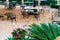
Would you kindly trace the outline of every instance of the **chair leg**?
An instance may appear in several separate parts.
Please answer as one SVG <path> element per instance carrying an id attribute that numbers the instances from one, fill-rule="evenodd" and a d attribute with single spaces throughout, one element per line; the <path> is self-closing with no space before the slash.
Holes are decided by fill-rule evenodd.
<path id="1" fill-rule="evenodd" d="M 22 13 L 23 19 L 26 15 L 26 13 Z"/>
<path id="2" fill-rule="evenodd" d="M 38 22 L 39 19 L 39 15 L 38 15 L 33 16 L 37 19 Z"/>
<path id="3" fill-rule="evenodd" d="M 4 17 L 2 17 L 2 20 L 4 20 Z"/>
<path id="4" fill-rule="evenodd" d="M 16 20 L 15 16 L 14 18 L 10 18 L 12 22 L 13 20 L 16 21 Z"/>
<path id="5" fill-rule="evenodd" d="M 15 20 L 16 22 L 16 17 Z"/>
<path id="6" fill-rule="evenodd" d="M 11 22 L 13 22 L 13 19 L 11 17 Z"/>
<path id="7" fill-rule="evenodd" d="M 8 20 L 9 20 L 8 16 L 7 19 Z"/>

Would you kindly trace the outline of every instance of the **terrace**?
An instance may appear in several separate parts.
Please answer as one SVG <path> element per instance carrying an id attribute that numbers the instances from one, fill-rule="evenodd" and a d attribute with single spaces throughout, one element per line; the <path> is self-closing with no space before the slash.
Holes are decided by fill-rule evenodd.
<path id="1" fill-rule="evenodd" d="M 33 8 L 32 6 L 29 6 L 32 9 L 33 8 L 33 9 L 36 8 L 37 10 L 40 10 L 39 12 L 39 17 L 36 18 L 35 15 L 26 15 L 26 16 L 22 15 L 22 12 L 24 9 L 21 9 L 20 5 L 17 5 L 15 8 L 12 9 L 12 10 L 10 10 L 6 8 L 5 5 L 0 5 L 0 17 L 2 14 L 4 17 L 2 17 L 0 18 L 0 25 L 1 27 L 0 27 L 0 31 L 1 33 L 0 33 L 0 40 L 5 40 L 6 39 L 6 37 L 12 36 L 11 33 L 15 28 L 21 28 L 21 29 L 25 29 L 25 30 L 28 29 L 27 25 L 31 25 L 33 23 L 39 24 L 39 23 L 48 23 L 48 22 L 53 22 L 53 21 L 60 21 L 60 16 L 58 20 L 58 9 L 55 9 L 55 8 L 50 8 L 49 6 L 43 6 L 43 7 L 42 6 L 37 6 Z M 15 20 L 11 21 L 11 19 L 7 20 L 7 16 L 5 14 L 7 13 L 13 13 L 15 16 L 12 16 L 12 17 L 15 17 L 16 16 L 16 21 Z M 44 9 L 41 11 L 41 9 Z M 55 16 L 57 14 L 57 16 Z M 56 12 L 57 12 L 57 13 Z M 56 14 L 55 13 L 56 13 Z M 38 15 L 37 15 L 38 16 Z M 24 17 L 23 16 L 24 16 Z M 15 18 L 14 18 L 15 19 Z"/>
<path id="2" fill-rule="evenodd" d="M 28 17 L 23 18 L 21 14 L 21 10 L 20 10 L 19 6 L 16 6 L 16 9 L 10 10 L 5 9 L 5 8 L 2 4 L 0 7 L 1 7 L 0 10 L 0 14 L 5 14 L 3 13 L 11 12 L 17 15 L 15 16 L 17 17 L 16 20 L 16 23 L 15 21 L 11 22 L 11 20 L 8 20 L 8 22 L 5 16 L 3 20 L 1 18 L 0 21 L 0 27 L 1 25 L 0 30 L 1 31 L 3 32 L 1 34 L 0 32 L 1 35 L 0 36 L 5 37 L 4 36 L 4 35 L 2 34 L 6 34 L 5 35 L 11 32 L 13 29 L 23 27 L 25 25 L 29 25 L 33 23 L 39 23 L 43 22 L 47 23 L 52 21 L 52 17 L 51 19 L 52 15 L 53 14 L 47 11 L 41 12 L 40 15 L 39 19 L 36 18 L 32 15 L 31 15 L 27 18 Z M 4 38 L 0 39 L 2 40 Z M 6 33 L 4 33 L 5 31 Z M 2 30 L 2 29 L 3 29 L 4 30 Z M 8 30 L 8 31 L 7 32 L 7 30 Z M 0 37 L 0 38 L 1 38 L 2 37 Z M 2 35 L 3 35 L 3 36 L 2 36 Z"/>

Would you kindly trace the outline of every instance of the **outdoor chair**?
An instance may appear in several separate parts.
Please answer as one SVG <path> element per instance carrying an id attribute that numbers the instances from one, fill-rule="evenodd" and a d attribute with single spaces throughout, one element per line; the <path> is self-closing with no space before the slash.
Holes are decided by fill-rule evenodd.
<path id="1" fill-rule="evenodd" d="M 16 8 L 16 3 L 11 4 L 13 5 L 13 8 Z"/>
<path id="2" fill-rule="evenodd" d="M 8 9 L 11 9 L 16 8 L 16 3 L 9 3 L 9 5 Z"/>
<path id="3" fill-rule="evenodd" d="M 8 8 L 7 4 L 5 4 L 5 8 Z"/>
<path id="4" fill-rule="evenodd" d="M 23 18 L 27 15 L 26 14 L 24 11 L 22 14 Z"/>
<path id="5" fill-rule="evenodd" d="M 58 24 L 59 25 L 60 25 L 60 21 L 54 21 L 51 23 L 55 23 L 54 22 Z"/>
<path id="6" fill-rule="evenodd" d="M 13 5 L 11 4 L 9 4 L 9 8 L 7 9 L 13 9 Z"/>
<path id="7" fill-rule="evenodd" d="M 39 14 L 37 14 L 33 16 L 36 18 L 39 18 Z"/>
<path id="8" fill-rule="evenodd" d="M 21 14 L 23 17 L 23 19 L 26 15 L 26 11 L 24 9 L 20 12 L 23 14 Z"/>
<path id="9" fill-rule="evenodd" d="M 11 19 L 10 18 L 10 15 L 13 13 L 6 13 L 3 15 L 7 16 L 7 20 Z"/>
<path id="10" fill-rule="evenodd" d="M 27 6 L 25 5 L 24 5 L 19 6 L 23 9 Z"/>
<path id="11" fill-rule="evenodd" d="M 1 18 L 3 21 L 3 17 L 4 17 L 2 13 L 0 16 L 0 20 Z"/>
<path id="12" fill-rule="evenodd" d="M 37 9 L 33 9 L 32 11 L 28 11 L 28 15 L 34 15 L 35 18 L 39 18 L 40 13 L 40 9 L 39 12 Z M 35 11 L 33 11 L 33 10 L 34 10 Z"/>
<path id="13" fill-rule="evenodd" d="M 11 19 L 10 20 L 12 21 L 15 20 L 16 22 L 16 15 L 12 13 L 5 13 L 6 17 L 7 15 L 7 20 Z"/>
<path id="14" fill-rule="evenodd" d="M 16 22 L 16 15 L 12 15 L 14 14 L 10 15 L 10 17 L 11 21 L 15 20 Z"/>
<path id="15" fill-rule="evenodd" d="M 38 10 L 35 15 L 35 18 L 39 18 L 40 16 L 40 12 L 42 11 Z"/>
<path id="16" fill-rule="evenodd" d="M 39 18 L 40 13 L 40 9 L 39 11 L 36 9 L 23 9 L 25 10 L 22 14 L 24 18 L 27 14 L 27 18 L 29 15 L 33 15 L 35 18 Z"/>
<path id="17" fill-rule="evenodd" d="M 34 9 L 28 9 L 27 15 L 35 15 Z"/>

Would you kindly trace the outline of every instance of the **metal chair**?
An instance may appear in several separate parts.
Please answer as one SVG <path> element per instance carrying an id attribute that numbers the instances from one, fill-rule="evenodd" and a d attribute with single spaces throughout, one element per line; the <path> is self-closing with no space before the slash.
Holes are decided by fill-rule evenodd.
<path id="1" fill-rule="evenodd" d="M 54 22 L 58 24 L 59 25 L 60 25 L 60 21 L 54 21 L 51 23 L 55 23 Z"/>
<path id="2" fill-rule="evenodd" d="M 39 10 L 35 13 L 34 17 L 35 15 L 35 18 L 39 18 L 40 16 L 40 10 Z"/>
<path id="3" fill-rule="evenodd" d="M 0 16 L 0 20 L 1 18 L 3 21 L 3 17 L 4 17 L 2 13 Z"/>
<path id="4" fill-rule="evenodd" d="M 7 16 L 7 20 L 11 19 L 10 20 L 12 21 L 15 20 L 16 22 L 16 15 L 12 13 L 4 13 L 6 14 L 3 14 Z"/>
<path id="5" fill-rule="evenodd" d="M 10 16 L 11 21 L 15 20 L 16 22 L 16 15 L 13 14 L 11 15 Z"/>

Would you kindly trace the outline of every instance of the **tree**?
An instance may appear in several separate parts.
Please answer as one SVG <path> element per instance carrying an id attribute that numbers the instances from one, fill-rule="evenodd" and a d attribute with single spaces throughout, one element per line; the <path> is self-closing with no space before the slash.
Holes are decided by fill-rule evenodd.
<path id="1" fill-rule="evenodd" d="M 18 4 L 21 4 L 22 0 L 16 0 Z"/>
<path id="2" fill-rule="evenodd" d="M 39 4 L 44 5 L 56 5 L 57 3 L 57 1 L 55 0 L 51 1 L 53 0 L 47 0 L 45 1 L 41 1 L 41 3 Z"/>
<path id="3" fill-rule="evenodd" d="M 50 4 L 51 5 L 56 5 L 57 3 L 57 1 L 55 0 L 51 1 L 53 0 L 47 0 Z"/>
<path id="4" fill-rule="evenodd" d="M 3 2 L 7 0 L 0 0 L 1 1 Z"/>

